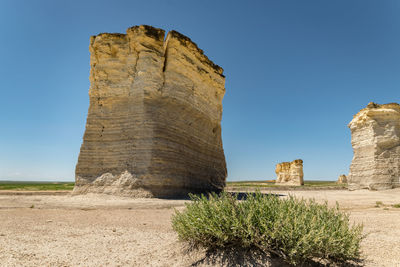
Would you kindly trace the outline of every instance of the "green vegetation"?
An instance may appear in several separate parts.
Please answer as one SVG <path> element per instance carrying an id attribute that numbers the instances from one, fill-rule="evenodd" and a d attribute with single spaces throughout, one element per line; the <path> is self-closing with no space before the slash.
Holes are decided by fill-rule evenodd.
<path id="1" fill-rule="evenodd" d="M 348 215 L 339 211 L 339 207 L 329 208 L 326 203 L 322 205 L 317 203 L 313 200 L 298 199 L 293 197 L 285 198 L 280 198 L 274 195 L 264 195 L 258 192 L 254 194 L 248 194 L 245 200 L 237 201 L 237 195 L 230 195 L 229 193 L 213 194 L 208 197 L 191 195 L 192 202 L 186 204 L 186 208 L 183 212 L 175 211 L 172 221 L 173 228 L 178 234 L 179 238 L 195 247 L 204 247 L 209 251 L 234 248 L 258 251 L 277 256 L 292 264 L 300 264 L 318 258 L 334 262 L 344 262 L 350 260 L 357 260 L 360 255 L 360 242 L 362 238 L 362 225 L 350 225 Z"/>
<path id="2" fill-rule="evenodd" d="M 382 207 L 380 206 L 384 205 L 382 201 L 376 201 L 375 206 L 376 207 Z"/>
<path id="3" fill-rule="evenodd" d="M 400 208 L 400 203 L 396 203 L 398 204 L 394 204 L 393 207 L 396 208 Z"/>
<path id="4" fill-rule="evenodd" d="M 0 190 L 8 190 L 29 191 L 45 191 L 50 190 L 48 191 L 57 190 L 72 190 L 74 186 L 74 182 L 25 182 L 5 181 L 0 181 Z"/>
<path id="5" fill-rule="evenodd" d="M 274 180 L 271 180 L 267 181 L 242 181 L 228 182 L 226 183 L 227 187 L 231 187 L 256 188 L 264 188 L 283 187 L 283 185 L 276 185 Z M 304 183 L 304 187 L 310 188 L 317 187 L 345 187 L 345 185 L 336 183 L 335 181 L 315 181 L 309 180 L 311 181 L 305 181 Z"/>

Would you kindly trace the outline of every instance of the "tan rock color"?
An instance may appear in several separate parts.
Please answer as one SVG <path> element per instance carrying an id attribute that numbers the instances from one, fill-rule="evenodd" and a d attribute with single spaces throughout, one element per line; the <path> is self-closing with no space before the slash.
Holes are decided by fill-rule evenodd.
<path id="1" fill-rule="evenodd" d="M 170 31 L 164 41 L 165 30 L 143 25 L 129 28 L 126 34 L 116 34 L 104 33 L 90 38 L 91 65 L 90 78 L 91 86 L 89 91 L 90 103 L 85 133 L 76 169 L 76 180 L 75 193 L 93 192 L 137 196 L 173 197 L 193 192 L 219 191 L 223 189 L 227 173 L 221 137 L 222 100 L 225 92 L 225 79 L 222 68 L 212 63 L 190 39 L 175 31 Z"/>
<path id="2" fill-rule="evenodd" d="M 337 182 L 339 184 L 346 184 L 348 182 L 347 179 L 346 175 L 343 174 L 339 176 Z"/>
<path id="3" fill-rule="evenodd" d="M 400 105 L 393 103 L 380 105 L 371 102 L 366 107 L 356 114 L 348 126 L 350 128 L 352 137 L 351 141 L 354 153 L 353 159 L 350 167 L 350 171 L 348 179 L 349 189 L 369 188 L 375 190 L 388 189 L 400 186 Z"/>
<path id="4" fill-rule="evenodd" d="M 303 176 L 303 162 L 301 159 L 297 159 L 291 162 L 287 162 L 277 163 L 275 171 L 277 175 L 276 184 L 287 185 L 304 185 Z"/>

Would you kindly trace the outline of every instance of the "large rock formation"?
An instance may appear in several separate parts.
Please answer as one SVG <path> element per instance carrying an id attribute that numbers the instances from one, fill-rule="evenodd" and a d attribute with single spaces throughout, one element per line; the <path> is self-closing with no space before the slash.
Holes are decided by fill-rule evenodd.
<path id="1" fill-rule="evenodd" d="M 387 189 L 400 186 L 400 105 L 393 103 L 380 105 L 370 102 L 367 106 L 354 116 L 353 120 L 348 125 L 351 130 L 352 137 L 351 141 L 354 153 L 353 159 L 350 167 L 350 171 L 348 179 L 349 189 L 367 188 L 376 190 L 383 189 Z"/>
<path id="2" fill-rule="evenodd" d="M 218 191 L 224 188 L 227 173 L 221 138 L 222 101 L 225 91 L 223 69 L 211 62 L 189 38 L 175 31 L 169 32 L 164 41 L 165 34 L 164 30 L 142 25 L 129 28 L 126 34 L 117 34 L 103 33 L 90 38 L 91 64 L 90 78 L 91 86 L 89 92 L 90 102 L 85 133 L 76 169 L 76 178 L 75 193 L 95 192 L 137 196 L 149 196 L 168 197 L 184 195 L 190 192 Z"/>
<path id="3" fill-rule="evenodd" d="M 277 163 L 275 171 L 277 175 L 276 184 L 285 185 L 297 185 L 299 186 L 304 184 L 303 177 L 303 162 L 301 159 L 297 159 L 291 162 L 287 162 Z"/>

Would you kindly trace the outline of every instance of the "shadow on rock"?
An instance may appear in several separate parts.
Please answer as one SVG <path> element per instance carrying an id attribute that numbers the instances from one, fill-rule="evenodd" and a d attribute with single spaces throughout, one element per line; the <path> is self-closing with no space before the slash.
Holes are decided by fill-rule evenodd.
<path id="1" fill-rule="evenodd" d="M 251 195 L 255 196 L 256 193 L 252 192 L 225 192 L 233 196 L 236 196 L 237 200 L 245 200 L 247 199 L 249 195 Z M 161 199 L 176 200 L 191 200 L 189 194 L 183 194 L 185 195 L 181 195 L 173 197 L 157 197 Z M 272 195 L 278 197 L 287 196 L 283 194 L 269 193 L 260 193 L 263 195 Z M 204 195 L 205 196 L 208 198 L 211 193 L 192 193 L 193 195 L 198 196 Z"/>
<path id="2" fill-rule="evenodd" d="M 235 197 L 239 200 L 246 200 L 250 195 L 255 196 L 256 194 L 257 193 L 249 192 L 228 192 L 233 196 L 237 196 Z M 269 195 L 275 196 L 277 197 L 281 197 L 286 195 L 282 194 L 268 193 L 261 193 L 261 194 L 266 196 Z"/>

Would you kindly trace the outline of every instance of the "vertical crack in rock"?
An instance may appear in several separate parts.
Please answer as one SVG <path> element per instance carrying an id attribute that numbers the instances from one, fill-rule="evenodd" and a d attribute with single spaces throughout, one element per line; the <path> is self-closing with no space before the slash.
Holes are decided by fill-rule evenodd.
<path id="1" fill-rule="evenodd" d="M 137 63 L 139 59 L 139 53 L 134 47 L 128 46 L 129 48 L 129 54 L 133 54 L 135 56 L 133 62 L 130 72 L 128 69 L 128 73 L 132 76 L 132 81 L 135 81 L 136 77 L 137 67 Z M 131 42 L 130 38 L 131 37 L 127 36 L 129 44 Z M 132 92 L 129 92 L 129 96 L 131 93 Z"/>
<path id="2" fill-rule="evenodd" d="M 168 43 L 166 39 L 164 39 L 163 52 L 163 57 L 162 74 L 162 84 L 158 90 L 158 91 L 162 92 L 163 87 L 164 89 L 165 83 L 165 72 L 167 64 L 167 55 L 166 51 L 167 49 Z"/>
<path id="3" fill-rule="evenodd" d="M 73 193 L 85 193 L 89 192 L 139 196 L 175 197 L 185 195 L 190 192 L 196 193 L 223 190 L 227 173 L 221 137 L 222 99 L 225 92 L 223 70 L 208 59 L 200 48 L 187 37 L 174 31 L 169 32 L 165 38 L 165 31 L 150 26 L 142 25 L 129 28 L 126 34 L 111 34 L 105 33 L 92 37 L 90 43 L 91 61 L 90 88 L 89 92 L 90 102 L 86 128 L 76 169 L 76 185 Z"/>
<path id="4" fill-rule="evenodd" d="M 351 131 L 351 143 L 353 148 L 354 154 L 348 178 L 348 183 L 349 189 L 355 189 L 366 188 L 374 190 L 388 189 L 400 186 L 400 106 L 396 103 L 385 104 L 381 105 L 371 102 L 366 107 L 356 114 L 348 126 Z"/>

